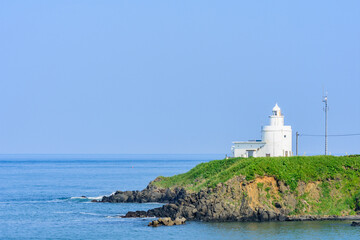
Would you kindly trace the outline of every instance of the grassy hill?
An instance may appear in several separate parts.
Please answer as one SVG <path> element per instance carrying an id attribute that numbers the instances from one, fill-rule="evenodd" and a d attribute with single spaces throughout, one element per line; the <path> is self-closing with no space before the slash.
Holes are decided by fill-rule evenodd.
<path id="1" fill-rule="evenodd" d="M 262 202 L 260 204 L 269 206 L 269 208 L 275 208 L 271 205 L 278 201 L 289 206 L 292 215 L 301 214 L 328 215 L 350 215 L 360 211 L 360 155 L 353 155 L 351 156 L 307 156 L 285 157 L 259 158 L 236 158 L 212 161 L 207 163 L 201 163 L 186 173 L 177 175 L 170 177 L 160 177 L 152 183 L 157 186 L 167 188 L 182 187 L 186 189 L 190 192 L 197 192 L 202 189 L 213 188 L 220 185 L 233 184 L 230 180 L 241 175 L 246 183 L 257 182 L 256 196 L 252 196 L 252 198 Z M 266 177 L 272 177 L 276 181 L 271 185 L 265 185 L 268 183 L 257 180 Z M 291 207 L 289 202 L 290 194 L 296 201 Z M 288 190 L 279 190 L 279 182 L 281 182 Z M 245 196 L 249 193 L 241 193 Z M 232 185 L 233 189 L 237 185 Z M 238 191 L 248 191 L 243 189 Z M 251 193 L 254 194 L 253 189 Z"/>

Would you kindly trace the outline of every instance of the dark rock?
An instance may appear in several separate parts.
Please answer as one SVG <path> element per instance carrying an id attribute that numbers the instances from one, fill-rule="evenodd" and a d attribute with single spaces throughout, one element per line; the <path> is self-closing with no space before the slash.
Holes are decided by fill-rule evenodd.
<path id="1" fill-rule="evenodd" d="M 121 218 L 139 218 L 148 217 L 147 212 L 145 211 L 140 211 L 132 212 L 134 211 L 129 211 L 126 215 Z"/>
<path id="2" fill-rule="evenodd" d="M 127 213 L 126 214 L 124 217 L 125 218 L 133 218 L 137 217 L 137 216 L 136 212 L 130 211 Z"/>
<path id="3" fill-rule="evenodd" d="M 126 202 L 128 200 L 129 196 L 127 194 L 121 193 L 119 194 L 117 194 L 115 200 L 116 198 L 116 202 Z"/>
<path id="4" fill-rule="evenodd" d="M 94 199 L 92 200 L 90 201 L 92 202 L 98 202 L 98 201 Z"/>
<path id="5" fill-rule="evenodd" d="M 272 211 L 268 211 L 267 214 L 268 212 L 268 220 L 271 221 L 275 221 L 279 218 L 277 218 L 277 214 L 276 213 Z"/>
<path id="6" fill-rule="evenodd" d="M 121 191 L 117 191 L 113 194 L 109 196 L 104 196 L 101 201 L 102 202 L 120 203 L 125 202 L 139 202 L 137 203 L 151 202 L 168 203 L 175 202 L 180 199 L 183 199 L 186 195 L 186 191 L 183 189 L 174 189 L 176 190 L 158 188 L 150 183 L 144 190 L 140 191 L 127 191 L 123 192 Z"/>
<path id="7" fill-rule="evenodd" d="M 176 211 L 179 207 L 175 204 L 169 204 L 168 206 L 171 208 L 175 209 Z"/>
<path id="8" fill-rule="evenodd" d="M 269 219 L 268 213 L 262 209 L 261 210 L 259 213 L 259 220 L 262 221 L 268 221 Z"/>
<path id="9" fill-rule="evenodd" d="M 281 221 L 286 221 L 286 216 L 281 214 L 278 216 L 278 220 Z"/>
<path id="10" fill-rule="evenodd" d="M 360 222 L 355 222 L 354 220 L 351 224 L 351 226 L 360 226 Z"/>

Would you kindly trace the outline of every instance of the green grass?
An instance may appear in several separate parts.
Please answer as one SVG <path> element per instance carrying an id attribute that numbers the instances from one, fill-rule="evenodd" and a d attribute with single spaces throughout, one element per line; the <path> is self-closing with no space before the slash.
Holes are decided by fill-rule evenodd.
<path id="1" fill-rule="evenodd" d="M 179 187 L 183 187 L 191 191 L 197 191 L 208 187 L 213 188 L 219 183 L 223 183 L 235 176 L 244 176 L 248 180 L 252 180 L 259 176 L 272 176 L 279 180 L 284 181 L 290 188 L 293 192 L 295 190 L 299 181 L 309 182 L 310 181 L 320 181 L 328 179 L 342 179 L 349 189 L 360 184 L 360 155 L 353 155 L 351 156 L 300 156 L 292 157 L 236 158 L 212 161 L 207 163 L 201 163 L 186 173 L 177 175 L 170 177 L 160 177 L 161 180 L 153 184 L 166 188 Z"/>

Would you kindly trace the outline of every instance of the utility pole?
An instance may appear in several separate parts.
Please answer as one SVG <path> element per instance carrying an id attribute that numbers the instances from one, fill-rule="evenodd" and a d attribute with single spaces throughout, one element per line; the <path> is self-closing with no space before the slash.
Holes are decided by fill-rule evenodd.
<path id="1" fill-rule="evenodd" d="M 324 109 L 325 113 L 325 155 L 329 155 L 327 154 L 328 150 L 328 143 L 327 136 L 328 138 L 327 133 L 327 123 L 328 107 L 328 101 L 327 92 L 324 97 L 323 95 L 323 101 L 325 105 Z"/>
<path id="2" fill-rule="evenodd" d="M 298 156 L 298 140 L 299 134 L 300 133 L 296 132 L 296 156 Z"/>

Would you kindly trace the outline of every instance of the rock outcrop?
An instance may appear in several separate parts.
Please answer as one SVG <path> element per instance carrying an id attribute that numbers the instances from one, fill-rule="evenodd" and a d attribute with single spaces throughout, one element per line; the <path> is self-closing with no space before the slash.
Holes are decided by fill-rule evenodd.
<path id="1" fill-rule="evenodd" d="M 154 220 L 147 225 L 150 226 L 154 227 L 163 226 L 167 226 L 180 225 L 185 224 L 186 220 L 185 218 L 177 218 L 174 220 L 170 219 L 172 218 L 166 217 L 168 218 L 160 218 L 156 220 Z"/>
<path id="2" fill-rule="evenodd" d="M 216 187 L 204 189 L 197 192 L 189 192 L 183 188 L 166 189 L 157 187 L 154 183 L 158 180 L 155 180 L 148 185 L 147 188 L 141 191 L 118 191 L 114 194 L 108 197 L 103 197 L 102 202 L 110 202 L 114 203 L 125 202 L 152 202 L 167 203 L 161 207 L 144 211 L 129 212 L 124 216 L 125 218 L 136 217 L 155 217 L 175 219 L 179 219 L 184 218 L 188 220 L 213 221 L 295 221 L 310 220 L 333 219 L 343 219 L 338 216 L 317 216 L 296 214 L 297 212 L 304 213 L 311 211 L 313 206 L 307 202 L 315 202 L 319 200 L 321 196 L 320 182 L 299 183 L 296 191 L 291 191 L 289 186 L 273 177 L 266 176 L 254 178 L 255 180 L 248 181 L 242 176 L 236 176 L 224 183 L 219 183 Z M 356 216 L 351 220 L 357 220 L 360 216 Z M 307 196 L 306 198 L 298 196 Z"/>
<path id="3" fill-rule="evenodd" d="M 156 185 L 152 184 L 159 179 L 156 179 L 150 183 L 144 190 L 140 191 L 117 191 L 113 194 L 109 196 L 104 196 L 101 201 L 102 202 L 120 203 L 133 202 L 142 203 L 151 202 L 168 203 L 177 201 L 179 197 L 181 198 L 183 193 L 183 189 L 176 188 L 172 190 L 173 189 L 166 188 L 168 189 L 160 188 L 159 189 Z"/>
<path id="4" fill-rule="evenodd" d="M 183 217 L 189 220 L 216 221 L 285 221 L 290 210 L 282 207 L 282 203 L 277 202 L 271 206 L 266 205 L 269 201 L 264 194 L 260 194 L 257 185 L 259 181 L 264 183 L 267 181 L 274 184 L 276 188 L 276 180 L 267 177 L 251 182 L 246 182 L 244 178 L 239 177 L 226 184 L 220 184 L 215 188 L 208 188 L 206 191 L 202 190 L 196 193 L 188 193 L 183 188 L 179 192 L 183 194 L 177 194 L 177 200 L 172 203 L 147 211 L 147 215 L 151 217 L 169 217 L 173 219 Z"/>
<path id="5" fill-rule="evenodd" d="M 360 222 L 355 222 L 354 220 L 351 224 L 351 226 L 360 226 Z"/>
<path id="6" fill-rule="evenodd" d="M 130 211 L 124 216 L 121 217 L 124 218 L 141 218 L 148 217 L 148 213 L 145 211 L 138 211 L 132 212 L 134 211 Z"/>

